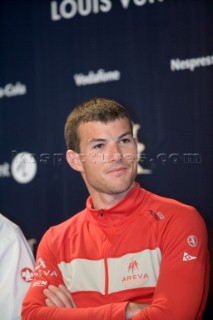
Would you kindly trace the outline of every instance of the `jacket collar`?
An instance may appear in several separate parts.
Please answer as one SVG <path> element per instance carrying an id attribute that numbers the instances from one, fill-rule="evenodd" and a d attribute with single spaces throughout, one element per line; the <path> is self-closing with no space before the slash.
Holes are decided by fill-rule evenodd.
<path id="1" fill-rule="evenodd" d="M 88 198 L 86 204 L 86 208 L 89 215 L 91 219 L 95 222 L 99 224 L 105 225 L 109 225 L 111 223 L 115 226 L 120 225 L 132 218 L 139 213 L 138 209 L 142 204 L 148 192 L 140 187 L 139 183 L 136 183 L 135 187 L 131 189 L 127 195 L 120 201 L 112 207 L 108 209 L 94 209 L 92 206 L 92 199 L 90 195 Z"/>

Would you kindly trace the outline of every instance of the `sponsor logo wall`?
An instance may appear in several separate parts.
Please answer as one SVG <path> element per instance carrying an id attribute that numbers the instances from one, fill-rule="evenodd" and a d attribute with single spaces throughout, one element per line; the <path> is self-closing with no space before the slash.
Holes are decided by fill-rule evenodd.
<path id="1" fill-rule="evenodd" d="M 41 237 L 48 228 L 67 219 L 83 208 L 88 194 L 83 182 L 79 175 L 71 170 L 65 159 L 65 144 L 63 134 L 64 123 L 70 111 L 76 104 L 95 96 L 117 99 L 127 107 L 134 122 L 134 134 L 138 141 L 138 180 L 143 187 L 164 196 L 172 197 L 196 207 L 205 219 L 209 233 L 209 242 L 211 257 L 213 249 L 213 179 L 212 175 L 213 71 L 213 2 L 206 0 L 201 1 L 149 0 L 105 0 L 13 1 L 2 0 L 0 6 L 0 141 L 0 212 L 19 224 L 35 252 Z M 136 272 L 140 266 L 137 259 L 128 261 L 129 270 Z M 192 234 L 188 240 L 189 246 L 196 245 L 197 238 Z M 183 255 L 184 262 L 195 258 L 186 251 Z M 211 280 L 210 296 L 207 309 L 211 310 L 212 284 Z M 149 212 L 156 219 L 161 219 L 160 213 Z M 30 274 L 26 271 L 22 276 L 30 279 Z"/>

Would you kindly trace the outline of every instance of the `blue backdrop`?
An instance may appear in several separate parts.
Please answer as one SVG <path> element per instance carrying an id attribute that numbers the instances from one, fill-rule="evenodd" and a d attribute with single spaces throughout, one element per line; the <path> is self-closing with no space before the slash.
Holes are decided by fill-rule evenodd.
<path id="1" fill-rule="evenodd" d="M 211 255 L 213 250 L 213 204 L 212 144 L 213 102 L 213 1 L 207 0 L 66 0 L 53 1 L 47 0 L 17 1 L 4 0 L 0 1 L 0 211 L 20 226 L 32 245 L 35 253 L 42 234 L 51 226 L 68 218 L 83 208 L 88 194 L 80 175 L 72 171 L 65 160 L 65 146 L 63 134 L 64 123 L 68 114 L 76 104 L 95 96 L 117 99 L 127 107 L 133 119 L 135 134 L 138 138 L 140 155 L 138 180 L 143 187 L 164 196 L 171 197 L 196 207 L 205 219 L 209 233 L 209 244 Z M 210 319 L 212 292 L 212 280 L 205 319 Z"/>

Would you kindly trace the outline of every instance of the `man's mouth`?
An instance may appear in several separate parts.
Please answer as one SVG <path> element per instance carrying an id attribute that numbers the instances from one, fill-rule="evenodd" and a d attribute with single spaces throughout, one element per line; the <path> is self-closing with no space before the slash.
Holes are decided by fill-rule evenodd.
<path id="1" fill-rule="evenodd" d="M 115 167 L 111 169 L 106 173 L 108 174 L 113 173 L 117 173 L 122 172 L 127 170 L 127 167 L 121 166 L 117 166 L 119 167 Z"/>

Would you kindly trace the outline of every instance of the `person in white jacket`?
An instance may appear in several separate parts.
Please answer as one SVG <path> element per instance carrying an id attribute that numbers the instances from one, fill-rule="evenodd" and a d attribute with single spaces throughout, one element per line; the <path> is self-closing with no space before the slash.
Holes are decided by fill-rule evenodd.
<path id="1" fill-rule="evenodd" d="M 0 215 L 0 319 L 5 320 L 21 320 L 21 310 L 22 302 L 33 278 L 34 262 L 35 264 L 34 256 L 22 231 L 19 226 L 14 223 L 1 214 Z"/>

